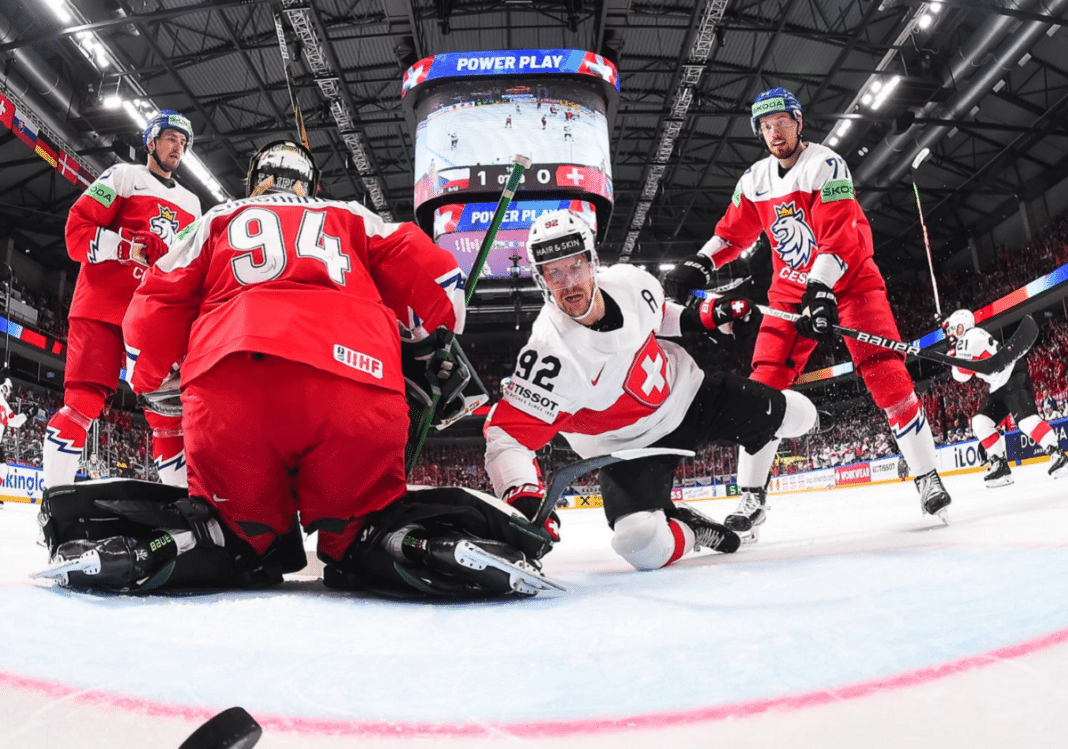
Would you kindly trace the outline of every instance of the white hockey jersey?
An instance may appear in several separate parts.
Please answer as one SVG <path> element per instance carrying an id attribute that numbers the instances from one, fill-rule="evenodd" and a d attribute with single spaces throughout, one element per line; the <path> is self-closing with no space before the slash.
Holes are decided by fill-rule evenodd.
<path id="1" fill-rule="evenodd" d="M 949 354 L 956 357 L 967 360 L 979 360 L 988 358 L 999 350 L 999 344 L 985 329 L 974 327 L 965 332 L 958 340 L 955 346 L 950 349 Z M 1026 367 L 1026 359 L 1022 359 L 992 374 L 977 373 L 960 367 L 954 366 L 951 371 L 953 378 L 959 382 L 967 382 L 973 376 L 977 376 L 989 384 L 991 393 L 1005 385 L 1013 372 L 1017 363 Z"/>
<path id="2" fill-rule="evenodd" d="M 582 459 L 621 449 L 646 447 L 673 431 L 681 422 L 705 375 L 683 347 L 656 336 L 678 337 L 681 306 L 665 300 L 661 285 L 653 276 L 633 265 L 615 265 L 598 273 L 598 287 L 620 306 L 624 323 L 619 330 L 599 332 L 570 319 L 552 303 L 546 304 L 533 325 L 532 335 L 518 357 L 516 369 L 486 421 L 486 469 L 498 495 L 513 486 L 539 483 L 534 451 L 547 443 L 560 433 Z"/>

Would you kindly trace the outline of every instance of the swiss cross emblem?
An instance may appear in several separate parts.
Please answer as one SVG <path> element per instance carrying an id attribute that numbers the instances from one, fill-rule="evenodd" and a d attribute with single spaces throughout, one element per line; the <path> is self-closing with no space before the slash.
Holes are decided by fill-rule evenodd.
<path id="1" fill-rule="evenodd" d="M 736 299 L 731 302 L 731 307 L 734 317 L 738 317 L 744 314 L 748 305 L 747 300 Z"/>
<path id="2" fill-rule="evenodd" d="M 624 383 L 623 389 L 641 404 L 653 408 L 659 407 L 666 399 L 670 392 L 668 380 L 668 363 L 667 356 L 660 347 L 654 335 L 650 334 L 635 356 Z"/>

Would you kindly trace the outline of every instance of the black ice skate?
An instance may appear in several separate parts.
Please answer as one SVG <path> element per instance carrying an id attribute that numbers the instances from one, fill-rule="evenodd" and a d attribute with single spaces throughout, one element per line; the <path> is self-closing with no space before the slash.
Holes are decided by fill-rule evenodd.
<path id="1" fill-rule="evenodd" d="M 751 487 L 749 488 L 741 488 L 742 494 L 741 500 L 735 512 L 727 516 L 724 521 L 724 526 L 737 533 L 752 533 L 754 542 L 758 533 L 757 527 L 764 523 L 766 519 L 766 489 Z"/>
<path id="2" fill-rule="evenodd" d="M 946 491 L 936 470 L 933 470 L 914 479 L 921 499 L 921 508 L 925 514 L 936 515 L 947 525 L 949 525 L 948 506 L 951 502 L 951 498 Z"/>
<path id="3" fill-rule="evenodd" d="M 741 539 L 737 533 L 705 516 L 688 506 L 681 504 L 676 504 L 668 514 L 672 518 L 687 526 L 694 532 L 695 538 L 694 552 L 704 548 L 723 553 L 735 553 L 741 544 Z"/>
<path id="4" fill-rule="evenodd" d="M 74 540 L 61 543 L 52 559 L 52 566 L 48 569 L 33 575 L 33 577 L 54 579 L 61 585 L 75 589 L 100 588 L 116 591 L 125 591 L 135 587 L 134 582 L 150 575 L 152 564 L 152 555 L 147 542 L 137 543 L 125 536 L 117 536 L 100 541 Z"/>
<path id="5" fill-rule="evenodd" d="M 1060 449 L 1059 445 L 1051 445 L 1046 452 L 1051 456 L 1051 464 L 1048 470 L 1049 475 L 1055 478 L 1061 478 L 1068 475 L 1068 454 L 1064 451 Z"/>
<path id="6" fill-rule="evenodd" d="M 987 472 L 984 477 L 984 485 L 989 488 L 1011 485 L 1014 481 L 1007 461 L 1004 457 L 998 456 L 991 456 L 988 462 L 989 467 Z"/>
<path id="7" fill-rule="evenodd" d="M 520 596 L 532 596 L 543 591 L 567 591 L 564 586 L 544 576 L 536 566 L 530 562 L 522 552 L 505 543 L 472 537 L 458 532 L 453 532 L 426 540 L 426 550 L 429 568 L 444 573 L 454 573 L 460 579 L 472 580 L 487 591 L 500 594 L 514 593 Z"/>

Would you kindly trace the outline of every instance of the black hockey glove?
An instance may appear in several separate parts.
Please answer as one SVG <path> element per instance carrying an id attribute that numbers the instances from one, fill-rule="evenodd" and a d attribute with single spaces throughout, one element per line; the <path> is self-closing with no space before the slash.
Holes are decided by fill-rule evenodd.
<path id="1" fill-rule="evenodd" d="M 833 340 L 835 333 L 833 327 L 838 324 L 839 320 L 836 296 L 831 288 L 820 282 L 810 281 L 802 298 L 800 309 L 801 317 L 794 323 L 799 334 L 805 337 L 819 341 L 826 341 Z"/>
<path id="2" fill-rule="evenodd" d="M 404 369 L 410 396 L 413 387 L 432 397 L 438 393 L 440 397 L 434 421 L 439 422 L 452 418 L 461 412 L 464 406 L 463 390 L 471 379 L 471 372 L 460 358 L 455 355 L 451 346 L 455 335 L 444 327 L 440 327 L 432 334 L 421 341 L 405 344 Z M 429 385 L 429 393 L 424 389 Z M 421 365 L 423 372 L 418 371 Z"/>
<path id="3" fill-rule="evenodd" d="M 688 304 L 692 298 L 690 291 L 696 289 L 704 289 L 710 284 L 715 266 L 710 258 L 701 254 L 696 254 L 675 265 L 666 275 L 663 282 L 664 291 L 667 296 L 682 304 Z"/>

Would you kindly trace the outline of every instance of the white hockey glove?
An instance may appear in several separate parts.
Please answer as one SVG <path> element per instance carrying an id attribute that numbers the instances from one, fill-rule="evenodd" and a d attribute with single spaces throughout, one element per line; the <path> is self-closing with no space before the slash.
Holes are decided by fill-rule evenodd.
<path id="1" fill-rule="evenodd" d="M 27 419 L 26 415 L 21 413 L 16 415 L 10 419 L 7 425 L 12 428 L 18 428 L 22 427 L 25 423 Z"/>

